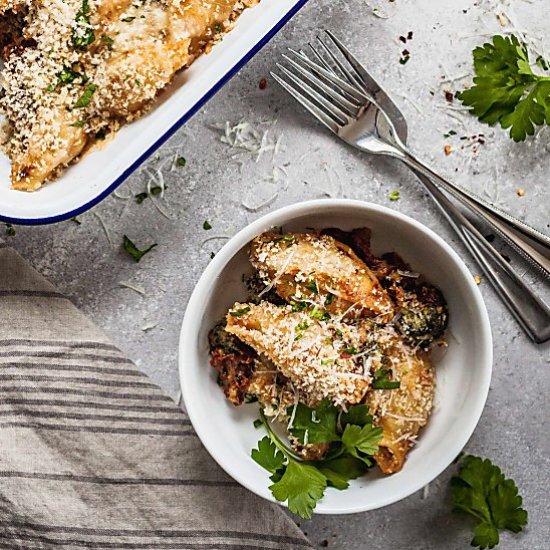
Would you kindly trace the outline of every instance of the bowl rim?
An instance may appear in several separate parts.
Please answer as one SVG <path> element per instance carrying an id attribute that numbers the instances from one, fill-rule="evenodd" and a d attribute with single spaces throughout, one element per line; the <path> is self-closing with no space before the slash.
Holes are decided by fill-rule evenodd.
<path id="1" fill-rule="evenodd" d="M 219 274 L 238 252 L 257 235 L 270 227 L 284 225 L 302 214 L 310 213 L 317 209 L 317 213 L 334 208 L 343 208 L 362 209 L 366 212 L 373 211 L 398 219 L 412 225 L 437 243 L 449 256 L 461 273 L 472 292 L 473 304 L 480 319 L 479 335 L 482 346 L 482 355 L 480 363 L 484 366 L 481 383 L 476 385 L 477 396 L 474 408 L 470 409 L 469 421 L 461 430 L 462 437 L 455 439 L 454 446 L 447 446 L 447 459 L 441 461 L 439 467 L 409 483 L 403 491 L 392 496 L 380 499 L 376 504 L 341 507 L 317 506 L 315 514 L 332 514 L 336 515 L 363 512 L 384 507 L 404 499 L 418 491 L 439 476 L 459 454 L 468 442 L 478 424 L 485 406 L 491 381 L 493 357 L 493 341 L 488 312 L 480 290 L 472 275 L 463 261 L 447 242 L 432 230 L 420 222 L 402 213 L 384 206 L 364 201 L 348 199 L 317 199 L 299 202 L 280 208 L 261 217 L 246 226 L 234 235 L 221 249 L 206 268 L 196 284 L 187 306 L 181 328 L 178 356 L 178 368 L 183 402 L 192 425 L 202 443 L 210 455 L 226 473 L 241 485 L 262 498 L 286 507 L 287 504 L 276 501 L 272 495 L 263 493 L 242 474 L 227 467 L 223 454 L 219 452 L 213 438 L 209 437 L 208 430 L 203 427 L 203 421 L 194 406 L 196 396 L 191 388 L 184 383 L 187 362 L 185 350 L 196 346 L 196 338 L 200 325 L 196 320 L 201 317 L 212 285 Z"/>
<path id="2" fill-rule="evenodd" d="M 212 86 L 200 99 L 185 112 L 181 114 L 169 128 L 150 146 L 133 161 L 125 170 L 94 197 L 83 204 L 72 207 L 66 212 L 35 218 L 16 217 L 0 213 L 0 222 L 24 226 L 47 225 L 61 222 L 83 214 L 104 200 L 123 183 L 158 149 L 186 123 L 208 102 L 258 53 L 272 40 L 275 36 L 306 4 L 310 0 L 297 0 L 291 9 L 285 13 L 281 19 L 277 20 L 267 33 L 250 49 L 245 52 Z"/>

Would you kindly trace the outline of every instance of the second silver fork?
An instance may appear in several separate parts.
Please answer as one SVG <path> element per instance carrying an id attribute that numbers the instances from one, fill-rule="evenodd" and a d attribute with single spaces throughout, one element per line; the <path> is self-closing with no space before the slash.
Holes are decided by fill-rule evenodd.
<path id="1" fill-rule="evenodd" d="M 349 144 L 366 152 L 389 155 L 400 159 L 411 167 L 420 178 L 463 242 L 476 259 L 499 294 L 531 339 L 539 343 L 550 339 L 550 309 L 531 290 L 481 234 L 432 182 L 432 178 L 474 212 L 488 222 L 532 263 L 548 274 L 550 270 L 548 255 L 550 244 L 548 237 L 491 205 L 477 203 L 465 192 L 440 177 L 408 153 L 405 144 L 407 131 L 405 119 L 392 101 L 351 54 L 332 34 L 327 32 L 328 37 L 349 63 L 349 68 L 320 40 L 323 56 L 310 44 L 316 61 L 313 61 L 302 52 L 292 52 L 295 58 L 285 57 L 294 72 L 279 64 L 283 77 L 272 73 L 274 78 L 321 122 Z"/>

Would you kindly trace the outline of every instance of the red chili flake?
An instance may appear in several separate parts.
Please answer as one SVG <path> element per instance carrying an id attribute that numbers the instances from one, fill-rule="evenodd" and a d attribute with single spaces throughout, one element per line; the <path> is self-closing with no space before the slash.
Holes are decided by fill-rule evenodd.
<path id="1" fill-rule="evenodd" d="M 399 40 L 404 43 L 406 43 L 407 39 L 405 36 L 399 36 Z"/>
<path id="2" fill-rule="evenodd" d="M 406 49 L 405 48 L 402 52 L 402 56 L 405 57 L 409 56 L 410 54 L 410 52 Z"/>
<path id="3" fill-rule="evenodd" d="M 450 91 L 445 91 L 445 100 L 446 98 L 447 102 L 452 103 L 454 98 L 454 94 Z"/>
<path id="4" fill-rule="evenodd" d="M 406 40 L 412 40 L 413 38 L 413 31 L 409 31 L 406 38 L 408 39 Z"/>
<path id="5" fill-rule="evenodd" d="M 342 352 L 340 355 L 341 358 L 344 359 L 348 359 L 352 357 L 352 355 L 346 352 Z"/>
<path id="6" fill-rule="evenodd" d="M 259 89 L 261 90 L 265 90 L 267 87 L 267 80 L 264 78 L 262 78 L 259 82 Z"/>

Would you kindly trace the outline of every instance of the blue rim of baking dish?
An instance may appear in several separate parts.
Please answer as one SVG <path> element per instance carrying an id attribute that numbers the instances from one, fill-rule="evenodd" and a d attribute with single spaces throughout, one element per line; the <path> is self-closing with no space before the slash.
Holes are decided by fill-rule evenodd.
<path id="1" fill-rule="evenodd" d="M 309 0 L 299 0 L 268 33 L 231 68 L 199 101 L 177 120 L 171 128 L 167 131 L 129 166 L 108 188 L 101 192 L 98 196 L 79 207 L 66 213 L 44 218 L 28 219 L 12 218 L 0 214 L 0 221 L 20 225 L 44 225 L 61 222 L 84 213 L 102 201 L 118 187 L 152 154 L 160 147 L 178 130 L 230 80 L 241 68 L 257 54 Z"/>

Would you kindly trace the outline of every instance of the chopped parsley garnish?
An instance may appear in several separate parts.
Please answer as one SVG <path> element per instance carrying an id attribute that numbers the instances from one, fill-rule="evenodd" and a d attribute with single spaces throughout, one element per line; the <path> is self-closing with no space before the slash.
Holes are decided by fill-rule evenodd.
<path id="1" fill-rule="evenodd" d="M 318 294 L 318 288 L 316 282 L 312 280 L 305 285 L 307 289 L 311 291 L 314 294 Z"/>
<path id="2" fill-rule="evenodd" d="M 283 236 L 273 239 L 272 243 L 273 242 L 275 243 L 283 241 L 292 243 L 295 242 L 295 236 L 293 235 L 283 235 Z"/>
<path id="3" fill-rule="evenodd" d="M 186 159 L 183 157 L 179 157 L 176 162 L 178 166 L 182 167 L 186 166 Z"/>
<path id="4" fill-rule="evenodd" d="M 129 16 L 119 19 L 123 22 L 124 22 L 128 23 L 131 22 L 137 18 L 134 16 Z"/>
<path id="5" fill-rule="evenodd" d="M 400 199 L 400 191 L 398 190 L 397 190 L 390 192 L 388 196 L 389 200 L 394 201 L 396 201 Z"/>
<path id="6" fill-rule="evenodd" d="M 451 129 L 452 130 L 450 130 L 444 134 L 443 135 L 444 138 L 447 138 L 456 135 L 457 133 L 456 131 Z"/>
<path id="7" fill-rule="evenodd" d="M 382 389 L 387 390 L 396 389 L 400 388 L 400 381 L 393 381 L 389 378 L 392 376 L 392 370 L 386 367 L 383 367 L 374 372 L 373 376 L 372 389 Z"/>
<path id="8" fill-rule="evenodd" d="M 6 235 L 9 237 L 13 237 L 16 235 L 16 231 L 12 224 L 8 223 L 7 225 L 6 223 Z"/>
<path id="9" fill-rule="evenodd" d="M 343 428 L 338 419 L 338 409 L 326 399 L 313 409 L 299 403 L 296 408 L 291 434 L 305 444 L 309 442 L 325 442 L 330 444 L 330 449 L 325 460 L 305 462 L 286 446 L 274 432 L 261 411 L 261 419 L 268 434 L 258 444 L 257 449 L 252 450 L 251 456 L 257 463 L 272 474 L 270 478 L 273 483 L 269 488 L 276 499 L 281 502 L 287 501 L 290 510 L 305 519 L 310 519 L 317 503 L 323 496 L 327 486 L 342 490 L 349 486 L 349 481 L 363 475 L 373 463 L 372 455 L 378 451 L 378 443 L 382 437 L 382 429 L 372 426 L 372 417 L 364 414 L 362 405 L 361 411 L 355 412 L 356 406 L 352 406 L 348 412 L 351 418 L 361 419 L 362 424 L 346 424 Z M 286 411 L 290 416 L 294 410 L 292 406 Z"/>
<path id="10" fill-rule="evenodd" d="M 71 221 L 80 226 L 82 223 L 82 222 L 79 218 L 75 216 L 76 217 L 71 218 Z"/>
<path id="11" fill-rule="evenodd" d="M 299 312 L 303 311 L 308 308 L 308 303 L 302 301 L 298 302 L 292 301 L 290 303 L 292 307 L 292 311 L 295 312 Z"/>
<path id="12" fill-rule="evenodd" d="M 324 304 L 327 305 L 329 305 L 333 303 L 334 297 L 334 293 L 333 295 L 330 291 L 326 296 Z"/>
<path id="13" fill-rule="evenodd" d="M 460 465 L 458 475 L 451 479 L 452 503 L 455 509 L 472 515 L 478 522 L 473 531 L 474 536 L 470 545 L 483 549 L 495 547 L 499 542 L 499 531 L 505 529 L 515 533 L 521 532 L 528 521 L 528 512 L 521 507 L 523 502 L 516 485 L 513 480 L 505 478 L 498 466 L 492 464 L 490 460 L 468 455 L 463 458 Z"/>
<path id="14" fill-rule="evenodd" d="M 160 195 L 162 193 L 163 189 L 163 188 L 159 186 L 156 186 L 151 188 L 151 195 L 156 196 Z"/>
<path id="15" fill-rule="evenodd" d="M 534 135 L 536 125 L 550 124 L 550 76 L 537 75 L 532 70 L 527 47 L 515 35 L 507 36 L 496 35 L 487 43 L 473 50 L 473 57 L 475 74 L 473 87 L 456 94 L 464 105 L 470 107 L 472 113 L 482 122 L 492 125 L 499 123 L 502 128 L 510 128 L 510 137 L 515 141 L 524 141 L 528 135 Z"/>
<path id="16" fill-rule="evenodd" d="M 249 306 L 245 306 L 247 307 L 236 309 L 238 310 L 230 311 L 230 315 L 233 317 L 239 317 L 251 311 L 251 309 Z"/>
<path id="17" fill-rule="evenodd" d="M 156 243 L 147 248 L 148 249 L 142 250 L 138 249 L 136 245 L 125 235 L 123 237 L 123 247 L 126 252 L 134 259 L 136 263 L 139 263 L 141 259 L 157 245 Z"/>
<path id="18" fill-rule="evenodd" d="M 108 46 L 108 49 L 111 50 L 114 43 L 114 40 L 108 36 L 104 34 L 103 33 L 100 37 L 101 41 Z"/>
<path id="19" fill-rule="evenodd" d="M 79 99 L 78 99 L 73 108 L 75 109 L 79 108 L 83 108 L 89 105 L 91 101 L 93 95 L 97 89 L 97 85 L 90 84 L 83 93 Z"/>
<path id="20" fill-rule="evenodd" d="M 330 320 L 331 316 L 328 312 L 324 311 L 320 311 L 318 306 L 314 306 L 314 307 L 310 313 L 310 317 L 320 321 L 325 321 Z"/>
<path id="21" fill-rule="evenodd" d="M 81 128 L 85 126 L 86 124 L 86 120 L 84 119 L 79 121 L 70 124 L 71 127 Z"/>
<path id="22" fill-rule="evenodd" d="M 135 195 L 135 200 L 137 204 L 142 204 L 144 201 L 148 196 L 149 195 L 145 192 L 140 193 Z"/>
<path id="23" fill-rule="evenodd" d="M 356 348 L 352 347 L 347 347 L 349 348 L 345 348 L 342 353 L 349 355 L 354 355 L 358 353 Z"/>
<path id="24" fill-rule="evenodd" d="M 211 224 L 207 221 L 204 221 L 202 226 L 204 230 L 211 230 L 212 228 Z"/>
<path id="25" fill-rule="evenodd" d="M 79 72 L 74 70 L 69 67 L 65 67 L 58 75 L 58 84 L 66 84 L 71 83 L 80 78 L 83 84 L 88 81 L 88 77 Z"/>
<path id="26" fill-rule="evenodd" d="M 77 13 L 75 23 L 72 34 L 72 39 L 73 47 L 78 50 L 85 50 L 94 42 L 95 38 L 93 27 L 91 24 L 89 16 L 90 13 L 89 0 L 83 0 L 81 9 Z"/>
<path id="27" fill-rule="evenodd" d="M 263 423 L 261 419 L 258 419 L 254 420 L 253 424 L 256 429 L 260 428 L 263 424 Z"/>

